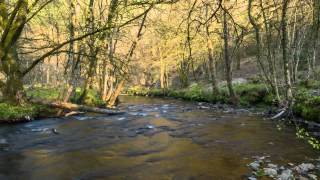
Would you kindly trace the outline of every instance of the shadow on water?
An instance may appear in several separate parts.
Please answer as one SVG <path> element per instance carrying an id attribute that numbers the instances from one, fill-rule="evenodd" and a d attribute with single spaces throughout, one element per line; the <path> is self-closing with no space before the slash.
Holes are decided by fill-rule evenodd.
<path id="1" fill-rule="evenodd" d="M 304 142 L 295 137 L 295 131 L 290 128 L 278 131 L 275 123 L 263 119 L 259 117 L 241 113 L 224 113 L 206 109 L 199 109 L 197 104 L 174 100 L 136 97 L 122 97 L 121 108 L 127 111 L 126 115 L 108 117 L 94 114 L 69 118 L 55 119 L 47 119 L 24 124 L 0 126 L 0 179 L 129 179 L 241 179 L 243 175 L 251 172 L 246 165 L 252 161 L 252 156 L 261 156 L 266 155 L 271 156 L 272 161 L 280 164 L 297 163 L 316 158 L 319 154 Z M 56 129 L 60 134 L 54 134 L 51 129 Z"/>

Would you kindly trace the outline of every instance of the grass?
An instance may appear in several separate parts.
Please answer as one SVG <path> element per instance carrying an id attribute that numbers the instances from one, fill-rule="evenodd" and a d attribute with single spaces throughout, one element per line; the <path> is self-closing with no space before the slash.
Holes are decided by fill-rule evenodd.
<path id="1" fill-rule="evenodd" d="M 60 90 L 59 89 L 49 88 L 41 87 L 37 87 L 39 88 L 31 88 L 26 90 L 26 93 L 28 97 L 35 97 L 40 99 L 51 100 L 57 100 L 59 97 Z"/>

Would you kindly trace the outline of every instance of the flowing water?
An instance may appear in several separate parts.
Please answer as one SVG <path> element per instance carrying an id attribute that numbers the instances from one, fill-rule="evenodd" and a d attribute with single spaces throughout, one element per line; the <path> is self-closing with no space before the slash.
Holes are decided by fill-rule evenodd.
<path id="1" fill-rule="evenodd" d="M 252 162 L 252 156 L 270 156 L 271 161 L 281 164 L 305 162 L 310 159 L 317 158 L 320 154 L 303 141 L 296 138 L 294 128 L 288 128 L 278 130 L 276 123 L 248 113 L 220 112 L 202 107 L 195 103 L 174 100 L 136 97 L 122 97 L 121 108 L 127 111 L 125 115 L 109 116 L 90 114 L 82 116 L 54 119 L 45 119 L 28 123 L 15 125 L 0 125 L 0 179 L 42 180 L 55 179 L 69 180 L 96 179 L 144 179 L 148 180 L 159 179 L 243 179 L 245 174 L 250 173 L 247 163 Z M 53 133 L 52 129 L 56 129 L 57 133 Z"/>

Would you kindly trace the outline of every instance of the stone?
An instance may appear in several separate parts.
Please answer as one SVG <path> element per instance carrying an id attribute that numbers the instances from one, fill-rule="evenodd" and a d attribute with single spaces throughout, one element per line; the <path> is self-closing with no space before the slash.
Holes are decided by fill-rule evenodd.
<path id="1" fill-rule="evenodd" d="M 294 166 L 294 164 L 292 163 L 288 163 L 289 166 Z"/>
<path id="2" fill-rule="evenodd" d="M 305 177 L 300 175 L 297 179 L 298 180 L 309 180 L 309 179 Z"/>
<path id="3" fill-rule="evenodd" d="M 257 180 L 257 178 L 253 177 L 248 177 L 248 180 Z"/>
<path id="4" fill-rule="evenodd" d="M 249 166 L 250 168 L 256 171 L 259 170 L 260 166 L 260 163 L 257 161 L 250 163 Z"/>
<path id="5" fill-rule="evenodd" d="M 310 163 L 303 163 L 299 165 L 295 167 L 294 166 L 294 170 L 295 170 L 300 174 L 305 173 L 311 170 L 314 170 L 315 169 L 315 165 L 314 165 Z"/>
<path id="6" fill-rule="evenodd" d="M 7 140 L 5 139 L 0 139 L 0 144 L 7 144 Z"/>
<path id="7" fill-rule="evenodd" d="M 147 129 L 153 129 L 156 128 L 152 125 L 147 125 Z"/>
<path id="8" fill-rule="evenodd" d="M 125 117 L 121 117 L 117 119 L 118 121 L 122 121 L 126 119 Z"/>
<path id="9" fill-rule="evenodd" d="M 277 165 L 270 163 L 266 165 L 268 166 L 266 167 L 277 170 L 278 169 L 278 165 Z"/>
<path id="10" fill-rule="evenodd" d="M 292 170 L 288 169 L 283 171 L 282 172 L 278 177 L 278 180 L 293 180 L 294 179 Z"/>
<path id="11" fill-rule="evenodd" d="M 308 177 L 312 180 L 317 180 L 317 176 L 313 174 L 308 174 Z"/>
<path id="12" fill-rule="evenodd" d="M 277 170 L 270 168 L 264 168 L 263 171 L 264 169 L 264 174 L 267 176 L 272 177 L 276 177 L 278 175 Z"/>

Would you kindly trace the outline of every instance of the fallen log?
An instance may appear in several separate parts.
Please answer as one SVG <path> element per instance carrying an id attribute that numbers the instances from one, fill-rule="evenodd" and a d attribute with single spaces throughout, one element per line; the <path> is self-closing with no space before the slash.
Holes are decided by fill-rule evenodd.
<path id="1" fill-rule="evenodd" d="M 84 112 L 76 111 L 72 111 L 70 112 L 65 114 L 64 116 L 67 117 L 81 114 L 84 114 Z"/>
<path id="2" fill-rule="evenodd" d="M 281 118 L 284 114 L 286 111 L 286 109 L 283 110 L 279 112 L 279 113 L 269 119 L 275 120 L 273 119 L 276 119 Z"/>
<path id="3" fill-rule="evenodd" d="M 125 112 L 117 110 L 108 109 L 93 107 L 88 106 L 84 105 L 80 105 L 66 102 L 62 102 L 58 101 L 51 102 L 43 100 L 31 100 L 32 103 L 40 104 L 48 106 L 53 108 L 66 109 L 72 111 L 91 112 L 95 113 L 111 115 L 115 115 L 124 114 Z"/>

